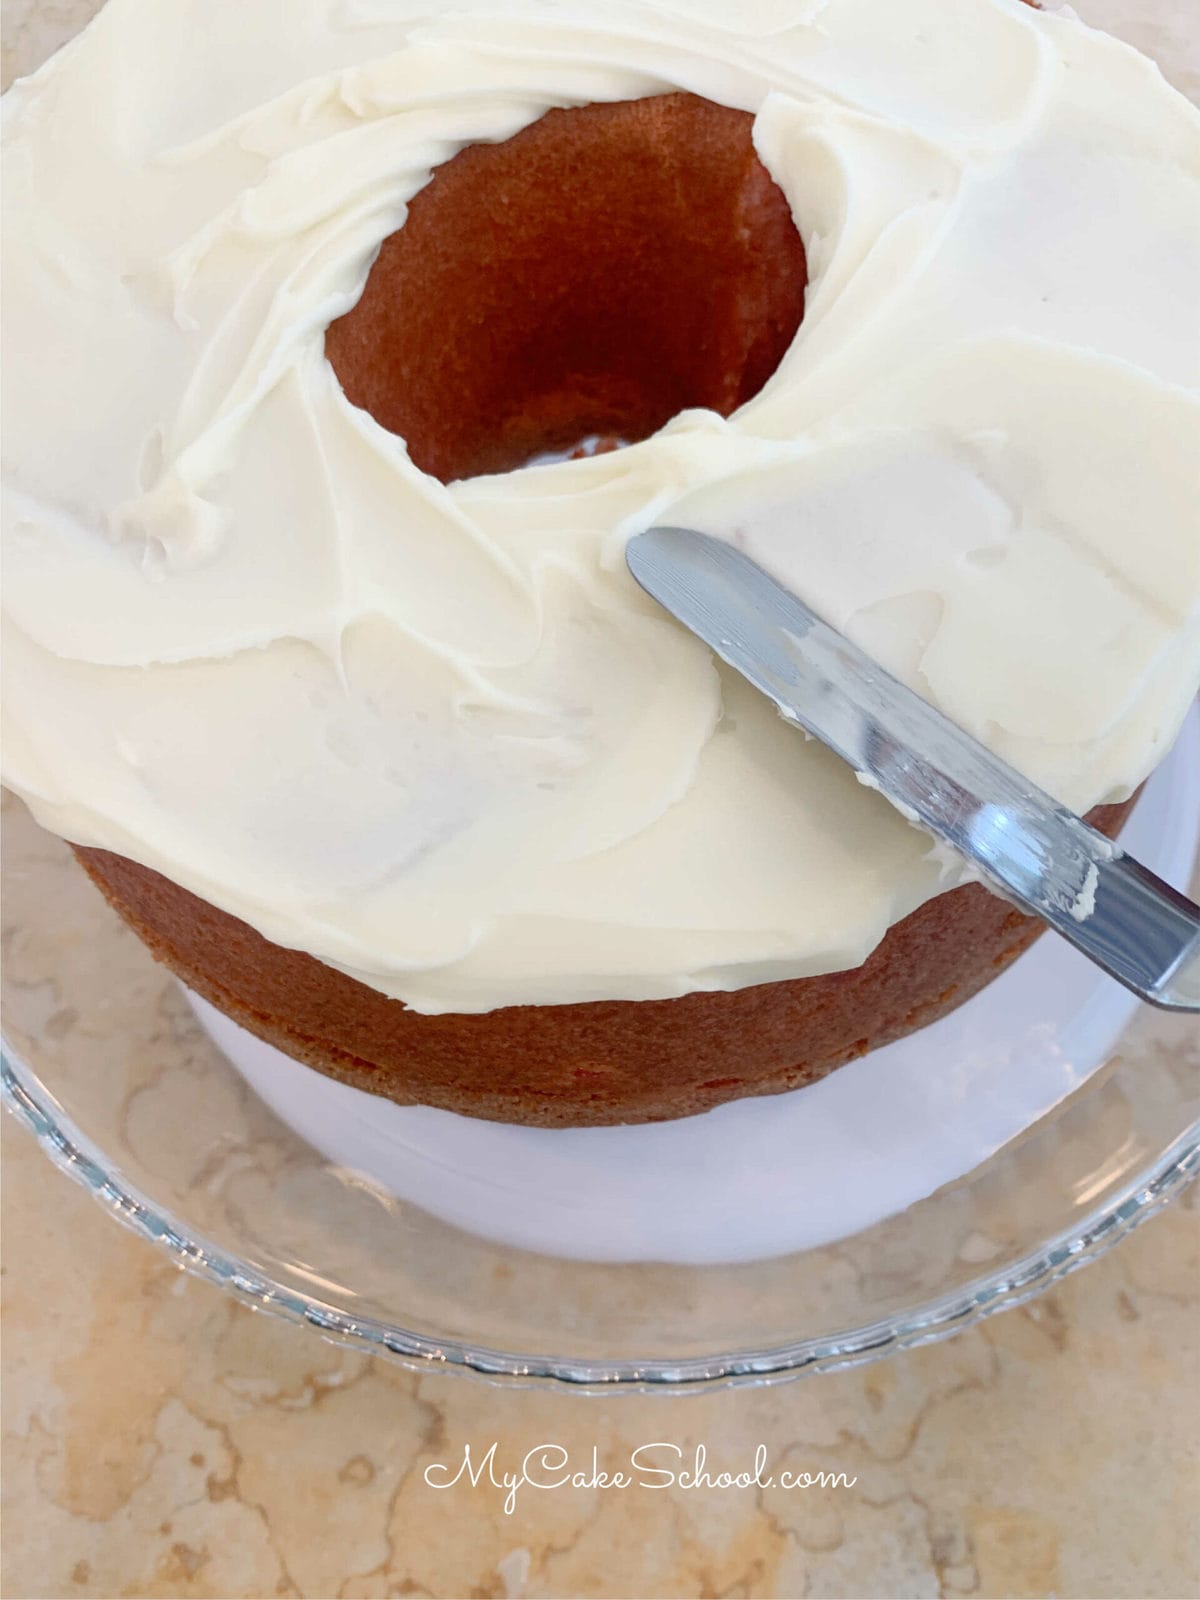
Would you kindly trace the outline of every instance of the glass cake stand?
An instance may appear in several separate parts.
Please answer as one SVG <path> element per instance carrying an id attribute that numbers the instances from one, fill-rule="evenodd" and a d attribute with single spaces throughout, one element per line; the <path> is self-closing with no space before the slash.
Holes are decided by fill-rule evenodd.
<path id="1" fill-rule="evenodd" d="M 1074 1063 L 1070 1091 L 963 1175 L 849 1235 L 761 1260 L 687 1264 L 571 1260 L 468 1233 L 317 1151 L 271 1111 L 201 1029 L 179 986 L 100 900 L 62 844 L 37 828 L 17 801 L 5 799 L 4 1097 L 53 1160 L 127 1226 L 253 1307 L 312 1326 L 327 1337 L 423 1370 L 440 1366 L 518 1383 L 684 1391 L 726 1382 L 758 1383 L 851 1365 L 945 1336 L 994 1311 L 1020 1303 L 1099 1253 L 1170 1200 L 1200 1166 L 1200 1032 L 1195 1019 L 1135 1008 L 1096 1059 Z M 1169 774 L 1153 778 L 1174 819 L 1200 816 L 1200 723 L 1194 713 Z M 1023 968 L 1027 980 L 1056 944 L 1047 936 L 984 994 L 994 994 Z M 1028 1036 L 1053 1058 L 1062 1018 L 1032 1016 Z M 842 1175 L 847 1200 L 857 1198 L 867 1174 L 853 1166 Z M 904 1130 L 881 1159 L 904 1166 Z M 970 1028 L 980 997 L 955 1013 Z M 1200 893 L 1200 861 L 1192 860 L 1190 893 Z"/>

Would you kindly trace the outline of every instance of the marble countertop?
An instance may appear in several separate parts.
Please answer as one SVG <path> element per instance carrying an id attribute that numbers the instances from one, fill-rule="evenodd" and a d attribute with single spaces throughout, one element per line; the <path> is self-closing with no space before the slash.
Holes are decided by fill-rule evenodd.
<path id="1" fill-rule="evenodd" d="M 1193 1418 L 1200 1389 L 1200 1207 L 1195 1190 L 1100 1261 L 1034 1302 L 937 1346 L 907 1352 L 883 1364 L 775 1388 L 677 1397 L 591 1397 L 498 1389 L 452 1374 L 422 1376 L 324 1344 L 313 1332 L 250 1313 L 118 1228 L 8 1120 L 2 1133 L 5 1228 L 3 1377 L 4 1593 L 12 1597 L 59 1596 L 871 1596 L 1179 1596 L 1200 1593 L 1200 1500 Z M 770 1471 L 794 1463 L 844 1472 L 853 1484 L 791 1493 L 753 1488 L 521 1488 L 512 1509 L 488 1482 L 437 1489 L 426 1479 L 495 1443 L 498 1471 L 545 1442 L 566 1448 L 573 1466 L 619 1468 L 640 1444 L 676 1443 L 688 1462 L 702 1443 L 714 1468 L 744 1469 L 762 1445 Z M 1183 88 L 1200 95 L 1200 32 L 1192 0 L 1078 0 L 1078 10 L 1151 51 Z M 33 66 L 81 25 L 98 0 L 3 0 L 5 81 Z"/>
<path id="2" fill-rule="evenodd" d="M 422 1376 L 327 1345 L 314 1332 L 250 1313 L 119 1228 L 6 1118 L 4 1137 L 5 1244 L 3 1592 L 14 1600 L 42 1596 L 777 1596 L 1193 1596 L 1200 1580 L 1195 1404 L 1200 1387 L 1200 1230 L 1196 1189 L 1098 1262 L 1032 1303 L 948 1341 L 869 1367 L 767 1389 L 672 1397 L 587 1397 L 492 1388 L 452 1373 Z M 856 1483 L 793 1494 L 752 1489 L 521 1489 L 511 1514 L 490 1484 L 430 1488 L 425 1468 L 460 1462 L 468 1441 L 479 1458 L 494 1439 L 497 1463 L 513 1465 L 538 1443 L 559 1443 L 577 1464 L 617 1467 L 643 1442 L 706 1443 L 712 1465 L 741 1469 L 761 1442 L 772 1470 L 789 1461 L 841 1470 Z"/>

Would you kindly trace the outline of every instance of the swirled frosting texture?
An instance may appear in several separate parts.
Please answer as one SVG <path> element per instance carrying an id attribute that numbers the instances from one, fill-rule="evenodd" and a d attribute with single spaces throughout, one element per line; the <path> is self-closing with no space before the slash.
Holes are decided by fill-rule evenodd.
<path id="1" fill-rule="evenodd" d="M 854 966 L 896 920 L 948 883 L 929 843 L 817 744 L 806 743 L 633 588 L 620 559 L 626 536 L 668 513 L 737 537 L 887 666 L 1076 809 L 1129 793 L 1165 750 L 1200 679 L 1200 537 L 1196 517 L 1200 343 L 1200 118 L 1142 56 L 1073 20 L 1004 0 L 621 0 L 440 6 L 433 0 L 290 0 L 286 10 L 229 0 L 111 0 L 86 34 L 8 96 L 5 109 L 5 776 L 52 830 L 138 859 L 258 928 L 426 1011 L 671 995 Z M 468 141 L 505 139 L 548 108 L 679 89 L 754 111 L 759 154 L 787 194 L 808 249 L 811 279 L 802 329 L 773 380 L 730 421 L 695 411 L 624 452 L 443 486 L 413 468 L 402 443 L 345 400 L 323 355 L 323 328 L 356 301 L 376 249 L 435 166 Z"/>

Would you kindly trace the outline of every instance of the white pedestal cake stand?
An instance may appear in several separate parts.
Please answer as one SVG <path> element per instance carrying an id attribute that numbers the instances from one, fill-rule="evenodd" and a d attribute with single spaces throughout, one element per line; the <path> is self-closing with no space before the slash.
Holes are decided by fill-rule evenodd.
<path id="1" fill-rule="evenodd" d="M 707 1264 L 750 1261 L 825 1245 L 892 1216 L 977 1167 L 1077 1088 L 1109 1055 L 1139 1002 L 1049 933 L 981 994 L 938 1023 L 851 1063 L 817 1084 L 788 1094 L 738 1101 L 699 1116 L 643 1126 L 549 1130 L 485 1122 L 426 1107 L 403 1107 L 327 1079 L 250 1035 L 198 997 L 188 996 L 199 1021 L 230 1062 L 279 1117 L 334 1164 L 458 1227 L 499 1243 L 585 1261 Z M 1200 713 L 1194 709 L 1185 732 L 1148 784 L 1122 836 L 1123 845 L 1171 883 L 1184 884 L 1200 840 Z"/>

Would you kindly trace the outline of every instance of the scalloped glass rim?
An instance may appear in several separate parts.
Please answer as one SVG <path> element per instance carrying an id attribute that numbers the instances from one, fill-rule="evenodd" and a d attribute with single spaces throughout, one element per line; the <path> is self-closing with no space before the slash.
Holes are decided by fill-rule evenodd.
<path id="1" fill-rule="evenodd" d="M 168 1253 L 175 1264 L 225 1288 L 249 1306 L 304 1324 L 348 1347 L 393 1358 L 414 1371 L 467 1371 L 489 1380 L 588 1391 L 690 1392 L 724 1383 L 758 1384 L 851 1366 L 942 1338 L 996 1311 L 1020 1304 L 1098 1254 L 1173 1198 L 1200 1169 L 1200 1031 L 1194 1020 L 1140 1006 L 1088 1074 L 1089 1057 L 1064 1057 L 1066 1097 L 975 1169 L 897 1213 L 829 1245 L 732 1265 L 592 1264 L 501 1245 L 447 1223 L 326 1158 L 278 1117 L 200 1028 L 176 983 L 93 889 L 62 842 L 40 831 L 16 798 L 5 797 L 3 1096 L 59 1168 L 84 1186 L 115 1218 Z M 1200 895 L 1200 857 L 1181 880 Z M 1051 1013 L 1034 1010 L 1033 1022 L 1055 1027 Z M 1155 824 L 1175 831 L 1178 810 Z"/>
<path id="2" fill-rule="evenodd" d="M 765 1350 L 746 1350 L 677 1362 L 527 1357 L 453 1341 L 437 1341 L 372 1318 L 352 1318 L 312 1296 L 282 1287 L 247 1263 L 225 1253 L 198 1235 L 192 1236 L 138 1192 L 71 1123 L 53 1097 L 9 1045 L 0 1052 L 0 1074 L 6 1107 L 31 1131 L 57 1168 L 79 1183 L 121 1223 L 166 1252 L 179 1267 L 220 1286 L 252 1308 L 313 1327 L 334 1343 L 395 1359 L 412 1370 L 459 1369 L 493 1381 L 567 1387 L 580 1392 L 689 1391 L 726 1384 L 763 1384 L 811 1373 L 839 1370 L 877 1360 L 897 1350 L 941 1340 L 999 1311 L 1019 1306 L 1074 1270 L 1096 1259 L 1129 1231 L 1164 1207 L 1200 1172 L 1200 1121 L 1115 1197 L 1040 1249 L 908 1314 L 878 1321 L 860 1329 Z"/>

